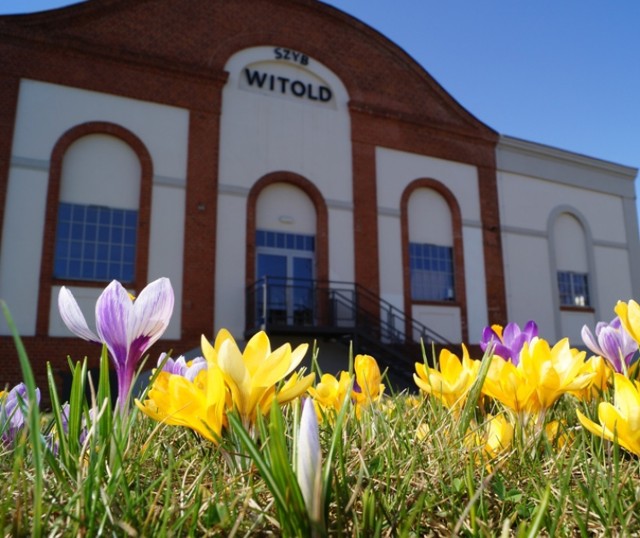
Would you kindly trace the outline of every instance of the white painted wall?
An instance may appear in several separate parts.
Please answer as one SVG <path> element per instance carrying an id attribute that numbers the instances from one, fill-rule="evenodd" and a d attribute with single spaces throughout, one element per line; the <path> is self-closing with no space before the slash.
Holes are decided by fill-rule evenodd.
<path id="1" fill-rule="evenodd" d="M 139 137 L 151 155 L 154 177 L 149 270 L 149 280 L 164 275 L 171 279 L 176 296 L 176 307 L 171 326 L 165 334 L 165 338 L 178 338 L 180 334 L 180 313 L 182 298 L 182 259 L 185 212 L 184 195 L 186 179 L 189 115 L 187 110 L 32 80 L 22 80 L 17 107 L 2 243 L 0 247 L 0 296 L 10 304 L 21 334 L 27 336 L 35 333 L 44 214 L 49 174 L 49 161 L 54 145 L 66 131 L 85 122 L 102 121 L 118 124 Z M 121 167 L 129 164 L 107 160 L 100 163 L 100 174 L 115 176 Z M 58 330 L 60 321 L 55 310 L 50 319 L 51 335 L 69 335 Z M 8 334 L 4 321 L 0 319 L 0 334 Z M 79 152 L 69 162 L 85 159 Z M 96 290 L 85 290 L 90 301 Z M 82 143 L 91 151 L 91 139 Z"/>
<path id="2" fill-rule="evenodd" d="M 551 276 L 548 242 L 546 236 L 525 235 L 512 233 L 503 233 L 502 240 L 507 305 L 508 321 L 517 323 L 521 326 L 531 319 L 538 324 L 541 337 L 554 341 L 556 333 L 554 321 L 554 310 L 553 293 L 557 293 L 557 283 L 555 275 Z"/>
<path id="3" fill-rule="evenodd" d="M 626 242 L 626 236 L 623 217 L 622 197 L 603 193 L 528 176 L 498 171 L 498 180 L 501 226 L 506 227 L 515 227 L 527 230 L 546 232 L 549 215 L 558 206 L 569 205 L 589 218 L 589 226 L 594 240 L 606 240 L 620 242 Z"/>
<path id="4" fill-rule="evenodd" d="M 22 336 L 35 335 L 36 315 L 38 300 L 40 270 L 46 202 L 47 172 L 31 169 L 13 167 L 10 169 L 0 252 L 0 298 L 6 301 L 17 328 Z M 0 316 L 0 334 L 7 335 L 9 331 L 4 316 Z"/>
<path id="5" fill-rule="evenodd" d="M 469 334 L 471 338 L 487 324 L 487 303 L 484 273 L 484 255 L 479 227 L 480 219 L 480 208 L 477 170 L 474 166 L 386 148 L 378 147 L 376 151 L 377 188 L 379 212 L 378 233 L 380 247 L 380 282 L 381 296 L 400 309 L 404 309 L 401 246 L 400 204 L 402 193 L 411 182 L 420 178 L 430 178 L 442 182 L 455 196 L 462 214 L 465 263 L 465 280 L 469 320 Z M 453 306 L 417 305 L 412 308 L 415 318 L 453 342 L 461 342 L 460 309 Z M 411 227 L 419 237 L 431 238 L 429 230 L 433 231 L 433 237 L 440 237 L 442 232 L 437 229 L 437 224 L 444 214 L 434 202 L 434 211 L 438 218 L 424 211 L 422 224 L 419 212 L 411 212 Z M 476 245 L 468 244 L 467 238 L 471 241 L 479 241 Z"/>
<path id="6" fill-rule="evenodd" d="M 294 172 L 311 181 L 320 191 L 328 205 L 329 255 L 330 279 L 354 281 L 351 138 L 347 91 L 343 84 L 326 66 L 309 57 L 306 65 L 283 59 L 276 60 L 275 47 L 254 47 L 237 53 L 230 58 L 225 67 L 230 76 L 223 92 L 220 142 L 218 220 L 215 290 L 216 298 L 214 332 L 224 326 L 237 336 L 244 331 L 246 196 L 255 182 L 267 174 L 279 171 Z M 248 84 L 244 68 L 264 73 L 331 89 L 332 101 L 323 103 L 268 89 L 268 84 L 261 89 Z"/>
<path id="7" fill-rule="evenodd" d="M 615 303 L 618 299 L 630 297 L 632 288 L 622 195 L 598 191 L 589 183 L 583 188 L 576 184 L 569 184 L 512 172 L 498 171 L 498 182 L 501 224 L 503 229 L 503 251 L 507 292 L 507 304 L 509 320 L 521 323 L 533 318 L 541 327 L 541 335 L 551 341 L 567 336 L 577 345 L 582 345 L 580 330 L 584 322 L 593 327 L 597 321 L 612 319 Z M 563 215 L 556 221 L 553 231 L 556 235 L 556 261 L 558 270 L 586 271 L 589 248 L 593 253 L 594 266 L 588 277 L 590 288 L 597 300 L 595 313 L 557 311 L 557 281 L 549 257 L 549 217 L 557 208 L 569 208 L 586 219 L 593 244 L 589 244 L 589 235 L 585 230 L 581 239 L 575 240 L 578 231 L 583 231 L 576 218 Z M 553 167 L 548 161 L 544 168 L 548 174 Z M 571 162 L 561 164 L 565 171 Z M 603 176 L 600 189 L 606 180 Z"/>
<path id="8" fill-rule="evenodd" d="M 257 202 L 256 215 L 256 229 L 302 234 L 316 235 L 316 220 L 315 207 L 307 195 L 300 189 L 290 184 L 277 183 L 269 186 L 261 191 Z"/>
<path id="9" fill-rule="evenodd" d="M 69 147 L 64 156 L 62 166 L 60 200 L 68 203 L 92 204 L 124 209 L 139 210 L 141 166 L 138 157 L 129 145 L 116 137 L 100 134 L 92 134 L 78 139 Z"/>

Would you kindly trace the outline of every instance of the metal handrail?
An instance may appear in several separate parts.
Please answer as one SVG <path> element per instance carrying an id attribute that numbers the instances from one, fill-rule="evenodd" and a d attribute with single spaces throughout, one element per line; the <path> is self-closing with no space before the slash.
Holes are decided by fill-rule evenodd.
<path id="1" fill-rule="evenodd" d="M 274 320 L 270 320 L 270 305 L 274 304 L 270 299 L 270 292 L 278 291 L 284 295 L 283 311 L 277 311 L 289 319 L 289 309 L 300 317 L 295 324 L 306 323 L 312 326 L 348 327 L 348 322 L 353 320 L 353 328 L 366 328 L 380 340 L 390 343 L 410 342 L 422 340 L 428 343 L 451 344 L 446 338 L 406 314 L 400 309 L 363 287 L 353 282 L 330 281 L 275 277 L 266 277 L 255 282 L 247 288 L 247 328 L 266 328 Z M 311 304 L 300 303 L 296 309 L 291 297 L 294 290 L 303 290 L 310 293 Z M 337 309 L 339 305 L 343 311 L 351 312 L 351 318 L 339 318 Z M 406 334 L 406 326 L 410 328 L 411 334 Z M 260 301 L 256 300 L 259 291 Z M 280 321 L 279 325 L 288 325 Z M 372 311 L 378 312 L 377 317 Z"/>

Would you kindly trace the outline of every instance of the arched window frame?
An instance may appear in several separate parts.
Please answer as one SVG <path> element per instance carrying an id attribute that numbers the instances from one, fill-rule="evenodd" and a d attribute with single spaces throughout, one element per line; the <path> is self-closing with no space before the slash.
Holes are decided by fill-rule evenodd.
<path id="1" fill-rule="evenodd" d="M 40 276 L 40 288 L 37 325 L 37 334 L 48 334 L 51 295 L 50 291 L 53 286 L 60 285 L 102 288 L 106 282 L 80 280 L 56 279 L 53 275 L 57 229 L 57 219 L 61 185 L 63 161 L 67 151 L 73 143 L 86 136 L 98 134 L 113 136 L 127 144 L 138 157 L 140 164 L 140 191 L 136 253 L 136 264 L 134 282 L 126 283 L 128 287 L 138 290 L 146 283 L 149 254 L 149 243 L 153 171 L 151 155 L 144 144 L 134 133 L 119 125 L 108 122 L 88 122 L 73 127 L 64 133 L 55 144 L 51 154 L 41 269 Z"/>
<path id="2" fill-rule="evenodd" d="M 247 210 L 246 243 L 247 247 L 246 258 L 246 283 L 247 287 L 253 284 L 256 280 L 255 271 L 256 249 L 256 222 L 257 204 L 260 193 L 270 185 L 281 183 L 293 185 L 303 191 L 310 199 L 316 211 L 316 248 L 315 273 L 318 281 L 327 281 L 329 273 L 328 268 L 328 213 L 326 203 L 319 189 L 307 179 L 295 173 L 282 171 L 267 174 L 258 180 L 250 190 L 247 202 Z"/>
<path id="3" fill-rule="evenodd" d="M 440 181 L 430 178 L 421 178 L 413 181 L 406 187 L 401 196 L 401 229 L 404 297 L 405 313 L 410 317 L 413 304 L 425 304 L 443 306 L 456 306 L 460 308 L 461 330 L 463 341 L 468 341 L 468 327 L 464 265 L 464 260 L 462 230 L 462 220 L 460 207 L 453 193 Z M 453 241 L 454 301 L 413 301 L 411 294 L 411 279 L 409 246 L 410 242 L 409 231 L 409 201 L 412 194 L 418 189 L 432 189 L 442 196 L 449 207 L 451 218 L 451 226 Z M 407 334 L 411 333 L 411 327 L 407 326 Z"/>
<path id="4" fill-rule="evenodd" d="M 599 312 L 599 303 L 596 283 L 597 279 L 595 267 L 595 260 L 593 248 L 593 239 L 588 221 L 580 211 L 569 205 L 562 205 L 553 209 L 549 216 L 547 226 L 549 241 L 548 241 L 552 288 L 551 292 L 554 309 L 556 330 L 559 335 L 561 328 L 560 315 L 561 311 Z M 555 225 L 558 218 L 563 214 L 567 214 L 576 219 L 582 228 L 585 239 L 586 256 L 587 262 L 590 305 L 586 306 L 576 306 L 560 305 L 558 282 L 557 276 L 558 272 L 556 253 L 556 248 Z"/>

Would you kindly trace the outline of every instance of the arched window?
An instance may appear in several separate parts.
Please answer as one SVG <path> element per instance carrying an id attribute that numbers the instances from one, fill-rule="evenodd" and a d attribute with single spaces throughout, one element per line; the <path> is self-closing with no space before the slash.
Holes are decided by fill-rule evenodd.
<path id="1" fill-rule="evenodd" d="M 447 202 L 441 194 L 431 188 L 418 188 L 411 193 L 408 204 L 409 258 L 411 301 L 454 301 L 456 298 L 454 272 L 454 249 L 451 211 Z"/>
<path id="2" fill-rule="evenodd" d="M 324 315 L 323 306 L 317 297 L 315 285 L 317 280 L 325 281 L 328 275 L 327 242 L 327 212 L 326 205 L 318 189 L 308 180 L 290 172 L 274 172 L 263 177 L 252 188 L 248 199 L 247 224 L 247 287 L 255 291 L 255 298 L 250 300 L 248 306 L 248 327 L 266 324 L 311 325 Z M 267 301 L 261 291 L 266 293 Z"/>
<path id="3" fill-rule="evenodd" d="M 567 212 L 562 212 L 557 216 L 553 225 L 553 238 L 557 277 L 559 303 L 560 307 L 593 307 L 590 291 L 589 264 L 585 231 L 579 220 L 573 215 Z"/>
<path id="4" fill-rule="evenodd" d="M 107 134 L 89 134 L 74 141 L 65 152 L 62 163 L 60 189 L 56 228 L 53 274 L 55 279 L 103 282 L 116 279 L 124 283 L 132 283 L 135 279 L 135 271 L 141 184 L 141 164 L 137 155 L 130 146 L 120 139 Z"/>

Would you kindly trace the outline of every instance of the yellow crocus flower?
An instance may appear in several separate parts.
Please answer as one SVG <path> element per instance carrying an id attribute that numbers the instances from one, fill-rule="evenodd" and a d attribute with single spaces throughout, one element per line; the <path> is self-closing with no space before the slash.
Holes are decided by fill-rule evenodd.
<path id="1" fill-rule="evenodd" d="M 539 401 L 542 408 L 547 409 L 564 393 L 582 390 L 589 386 L 596 373 L 588 371 L 584 359 L 586 354 L 570 347 L 568 338 L 566 338 L 561 340 L 552 347 L 544 339 L 535 339 L 523 346 L 520 358 L 520 363 L 524 372 L 530 382 L 535 384 Z"/>
<path id="2" fill-rule="evenodd" d="M 530 342 L 523 345 L 518 366 L 497 356 L 493 357 L 483 388 L 485 394 L 499 401 L 517 413 L 534 414 L 545 411 L 563 394 L 569 392 L 575 393 L 589 387 L 595 375 L 588 367 L 584 360 L 586 353 L 569 348 L 568 338 L 561 340 L 552 347 L 543 339 L 535 338 Z"/>
<path id="3" fill-rule="evenodd" d="M 304 393 L 314 380 L 315 374 L 310 374 L 298 380 L 296 375 L 294 384 L 285 384 L 286 393 L 281 394 L 276 391 L 276 384 L 292 373 L 302 360 L 308 348 L 308 344 L 302 344 L 292 350 L 291 345 L 287 343 L 272 351 L 268 336 L 262 331 L 255 334 L 248 342 L 243 353 L 238 347 L 233 337 L 225 328 L 218 333 L 213 347 L 203 335 L 202 340 L 202 351 L 207 362 L 218 366 L 230 391 L 233 404 L 238 411 L 245 426 L 252 424 L 255 420 L 258 410 L 264 413 L 269 409 L 272 398 L 276 397 L 281 404 L 293 399 Z"/>
<path id="4" fill-rule="evenodd" d="M 479 429 L 475 431 L 472 437 L 474 445 L 481 447 L 483 452 L 488 459 L 493 459 L 503 452 L 510 448 L 513 439 L 514 431 L 513 425 L 506 419 L 504 415 L 488 415 L 486 421 Z"/>
<path id="5" fill-rule="evenodd" d="M 458 411 L 463 407 L 470 389 L 477 377 L 481 363 L 470 358 L 467 349 L 463 344 L 462 348 L 463 352 L 462 362 L 457 356 L 445 349 L 440 352 L 439 359 L 439 369 L 429 368 L 423 363 L 415 363 L 416 371 L 413 376 L 416 384 L 421 390 L 436 397 L 447 407 Z"/>
<path id="6" fill-rule="evenodd" d="M 352 395 L 356 405 L 365 405 L 378 400 L 384 391 L 385 387 L 381 382 L 381 375 L 379 367 L 375 359 L 369 355 L 356 355 L 354 362 L 354 368 L 356 381 Z"/>
<path id="7" fill-rule="evenodd" d="M 180 375 L 172 374 L 164 371 L 160 372 L 149 391 L 146 400 L 142 402 L 135 400 L 136 406 L 144 413 L 157 421 L 172 425 L 182 426 L 191 428 L 210 441 L 217 442 L 226 423 L 225 410 L 228 398 L 223 376 L 219 368 L 210 366 L 209 368 L 198 373 L 193 382 Z"/>
<path id="8" fill-rule="evenodd" d="M 347 395 L 352 383 L 352 378 L 346 371 L 341 371 L 339 378 L 327 373 L 322 375 L 320 382 L 314 387 L 309 387 L 308 391 L 316 403 L 320 405 L 325 410 L 333 409 L 334 411 L 339 412 Z"/>
<path id="9" fill-rule="evenodd" d="M 627 304 L 619 300 L 614 309 L 624 328 L 634 340 L 640 344 L 640 306 L 635 300 L 630 300 Z"/>
<path id="10" fill-rule="evenodd" d="M 592 433 L 611 441 L 615 441 L 628 451 L 640 456 L 640 382 L 632 381 L 622 374 L 614 372 L 614 403 L 602 402 L 598 405 L 598 413 L 599 425 L 589 419 L 579 411 L 577 411 L 578 418 L 583 426 Z"/>

